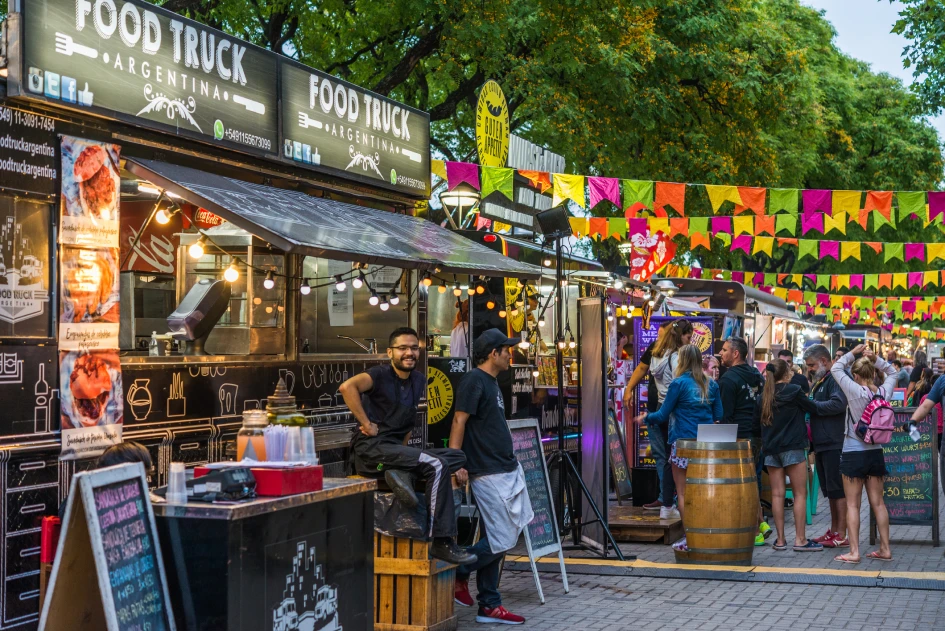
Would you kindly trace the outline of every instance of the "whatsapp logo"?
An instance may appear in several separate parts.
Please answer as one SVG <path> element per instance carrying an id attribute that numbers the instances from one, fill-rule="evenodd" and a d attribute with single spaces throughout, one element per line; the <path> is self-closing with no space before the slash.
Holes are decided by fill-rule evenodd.
<path id="1" fill-rule="evenodd" d="M 391 184 L 396 184 L 397 182 L 397 174 L 395 169 L 391 169 L 390 176 L 390 180 Z"/>
<path id="2" fill-rule="evenodd" d="M 217 141 L 223 139 L 225 132 L 225 128 L 223 122 L 217 118 L 214 123 L 214 136 Z"/>

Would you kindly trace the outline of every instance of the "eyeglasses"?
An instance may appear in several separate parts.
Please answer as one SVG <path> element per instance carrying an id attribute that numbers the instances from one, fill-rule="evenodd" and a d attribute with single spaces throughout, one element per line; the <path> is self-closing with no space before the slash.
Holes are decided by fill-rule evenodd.
<path id="1" fill-rule="evenodd" d="M 420 351 L 420 346 L 414 346 L 400 345 L 402 346 L 390 347 L 390 348 L 399 352 L 403 353 L 409 350 L 415 353 Z"/>

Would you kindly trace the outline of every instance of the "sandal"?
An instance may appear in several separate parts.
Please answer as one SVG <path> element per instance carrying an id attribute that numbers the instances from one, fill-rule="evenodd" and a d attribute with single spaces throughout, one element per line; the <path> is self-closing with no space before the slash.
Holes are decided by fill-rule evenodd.
<path id="1" fill-rule="evenodd" d="M 796 552 L 818 552 L 823 550 L 824 548 L 821 543 L 817 543 L 812 540 L 808 539 L 803 545 L 794 545 L 793 550 Z"/>
<path id="2" fill-rule="evenodd" d="M 787 545 L 785 541 L 785 543 L 781 543 L 775 542 L 772 547 L 774 551 L 783 551 L 787 550 Z"/>
<path id="3" fill-rule="evenodd" d="M 834 561 L 851 564 L 856 564 L 860 563 L 860 560 L 849 559 L 846 554 L 842 554 L 834 557 Z"/>
<path id="4" fill-rule="evenodd" d="M 878 551 L 874 551 L 867 554 L 865 558 L 887 562 L 894 560 L 891 554 L 889 557 L 884 557 L 880 556 Z"/>

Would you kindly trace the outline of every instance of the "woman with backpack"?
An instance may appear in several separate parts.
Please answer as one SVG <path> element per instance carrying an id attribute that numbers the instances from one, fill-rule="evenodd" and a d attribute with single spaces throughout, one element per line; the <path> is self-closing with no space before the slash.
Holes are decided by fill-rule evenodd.
<path id="1" fill-rule="evenodd" d="M 765 370 L 766 379 L 761 398 L 755 410 L 756 423 L 760 422 L 764 452 L 764 463 L 768 471 L 772 495 L 772 507 L 777 534 L 774 550 L 782 551 L 787 549 L 784 523 L 786 482 L 786 476 L 790 477 L 794 495 L 793 508 L 795 523 L 795 539 L 792 550 L 799 552 L 823 551 L 823 545 L 806 538 L 807 449 L 809 445 L 805 415 L 799 404 L 806 396 L 800 385 L 792 382 L 794 375 L 793 367 L 780 357 L 768 363 Z"/>
<path id="2" fill-rule="evenodd" d="M 859 540 L 860 510 L 862 492 L 865 484 L 869 503 L 875 517 L 880 539 L 880 548 L 865 555 L 869 559 L 887 561 L 893 560 L 889 543 L 889 520 L 884 501 L 884 478 L 888 473 L 884 462 L 883 445 L 890 440 L 894 413 L 885 400 L 892 394 L 897 382 L 897 371 L 862 343 L 843 356 L 831 367 L 831 373 L 848 400 L 845 432 L 840 464 L 847 507 L 847 525 L 850 548 L 849 553 L 836 556 L 835 561 L 854 564 L 860 562 Z M 876 387 L 873 382 L 878 370 L 886 376 L 882 387 Z"/>
<path id="3" fill-rule="evenodd" d="M 678 498 L 678 517 L 684 521 L 683 513 L 688 459 L 676 456 L 676 439 L 697 438 L 699 425 L 717 423 L 722 417 L 722 404 L 718 384 L 703 373 L 701 352 L 698 347 L 688 344 L 678 349 L 678 365 L 676 369 L 676 378 L 670 383 L 665 399 L 658 412 L 642 415 L 637 421 L 645 419 L 651 427 L 656 426 L 668 431 L 670 452 L 669 459 L 672 471 L 671 477 L 665 476 L 663 482 L 663 508 L 661 518 L 667 513 L 677 514 L 672 508 L 673 484 Z M 684 551 L 686 545 L 684 539 L 673 546 Z"/>

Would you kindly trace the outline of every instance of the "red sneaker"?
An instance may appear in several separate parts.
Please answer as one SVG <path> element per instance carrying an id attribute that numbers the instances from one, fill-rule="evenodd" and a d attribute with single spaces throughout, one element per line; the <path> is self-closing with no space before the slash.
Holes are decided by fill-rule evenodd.
<path id="1" fill-rule="evenodd" d="M 850 547 L 848 538 L 840 538 L 838 534 L 835 534 L 836 537 L 831 540 L 830 548 L 846 548 Z M 826 548 L 828 543 L 823 543 Z"/>
<path id="2" fill-rule="evenodd" d="M 476 619 L 477 623 L 495 623 L 513 625 L 519 625 L 524 624 L 525 618 L 507 611 L 502 605 L 492 609 L 480 607 Z"/>
<path id="3" fill-rule="evenodd" d="M 829 546 L 825 543 L 834 539 L 835 537 L 839 537 L 839 534 L 834 533 L 828 528 L 827 532 L 822 536 L 813 539 L 814 542 L 822 544 Z"/>
<path id="4" fill-rule="evenodd" d="M 469 591 L 468 580 L 461 580 L 457 579 L 455 583 L 454 596 L 454 600 L 456 604 L 466 607 L 472 607 L 475 603 Z"/>

